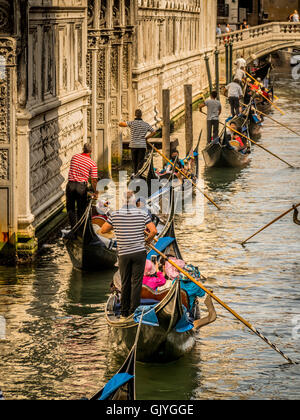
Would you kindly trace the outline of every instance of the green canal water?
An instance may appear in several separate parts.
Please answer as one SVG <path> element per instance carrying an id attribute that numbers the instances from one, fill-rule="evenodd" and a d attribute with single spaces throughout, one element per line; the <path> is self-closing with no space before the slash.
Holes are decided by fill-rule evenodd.
<path id="1" fill-rule="evenodd" d="M 207 192 L 223 207 L 220 213 L 211 206 L 205 203 L 205 221 L 194 227 L 185 216 L 177 217 L 176 232 L 182 252 L 186 260 L 199 266 L 208 279 L 207 285 L 225 302 L 255 326 L 292 358 L 300 361 L 300 227 L 294 224 L 290 214 L 259 235 L 243 248 L 239 243 L 300 199 L 300 169 L 291 169 L 258 148 L 254 147 L 250 166 L 240 171 L 216 169 L 206 170 L 200 156 L 201 172 Z M 30 267 L 0 268 L 0 320 L 6 320 L 6 340 L 0 340 L 0 385 L 6 399 L 78 399 L 91 396 L 113 375 L 121 364 L 114 356 L 104 317 L 104 309 L 112 276 L 111 272 L 87 274 L 74 271 L 62 241 L 59 239 L 45 247 L 36 264 Z M 195 399 L 294 399 L 300 398 L 300 367 L 289 364 L 261 340 L 246 329 L 227 312 L 216 303 L 218 318 L 215 323 L 201 330 L 197 343 L 192 353 L 174 363 L 162 365 L 137 364 L 137 398 L 158 400 Z M 300 99 L 300 82 L 293 81 L 288 68 L 276 76 L 276 93 L 280 99 L 278 104 L 285 112 L 284 116 L 275 111 L 273 116 L 300 133 L 299 107 Z M 300 139 L 266 120 L 263 127 L 261 143 L 295 166 L 300 167 Z M 195 112 L 195 139 L 204 117 Z M 183 139 L 183 127 L 177 134 L 179 139 Z"/>

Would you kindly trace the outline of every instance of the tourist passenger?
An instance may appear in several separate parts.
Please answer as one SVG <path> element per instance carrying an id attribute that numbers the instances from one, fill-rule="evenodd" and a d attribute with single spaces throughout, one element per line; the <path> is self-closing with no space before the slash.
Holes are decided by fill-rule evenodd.
<path id="1" fill-rule="evenodd" d="M 213 91 L 210 96 L 210 99 L 206 100 L 204 103 L 200 104 L 199 109 L 201 113 L 204 107 L 207 107 L 207 143 L 209 143 L 213 140 L 217 138 L 219 133 L 219 117 L 222 111 L 222 109 L 221 102 L 217 99 L 218 95 L 217 91 Z"/>
<path id="2" fill-rule="evenodd" d="M 147 260 L 146 262 L 143 281 L 143 284 L 149 287 L 154 290 L 157 290 L 158 287 L 163 287 L 166 283 L 166 279 L 163 272 L 159 270 L 157 259 L 156 257 L 154 261 Z"/>
<path id="3" fill-rule="evenodd" d="M 117 241 L 119 264 L 118 262 L 122 285 L 121 296 L 121 319 L 122 321 L 135 312 L 136 308 L 140 305 L 140 298 L 146 260 L 145 233 L 145 229 L 149 231 L 146 242 L 151 243 L 157 232 L 156 228 L 148 214 L 146 212 L 136 208 L 136 200 L 133 192 L 128 192 L 126 196 L 126 201 L 124 205 L 120 210 L 113 212 L 104 225 L 101 230 L 101 234 L 106 234 L 114 230 Z"/>
<path id="4" fill-rule="evenodd" d="M 266 87 L 261 87 L 261 92 L 264 98 L 265 98 L 264 102 L 269 102 L 271 100 L 270 96 L 268 92 L 265 88 Z"/>
<path id="5" fill-rule="evenodd" d="M 299 22 L 299 14 L 297 10 L 295 10 L 293 14 L 290 15 L 289 20 L 293 22 Z"/>
<path id="6" fill-rule="evenodd" d="M 294 204 L 293 206 L 294 210 L 293 219 L 294 223 L 297 223 L 295 224 L 300 225 L 300 220 L 298 220 L 298 214 L 299 214 L 298 210 Z"/>
<path id="7" fill-rule="evenodd" d="M 119 126 L 124 128 L 129 127 L 131 131 L 131 135 L 130 150 L 131 148 L 133 167 L 134 174 L 135 176 L 142 167 L 144 163 L 147 147 L 147 140 L 154 136 L 156 132 L 149 124 L 143 121 L 142 116 L 142 111 L 138 109 L 135 112 L 135 121 L 121 122 L 120 121 Z"/>
<path id="8" fill-rule="evenodd" d="M 225 33 L 230 34 L 228 33 L 232 32 L 232 30 L 229 24 L 227 24 L 225 28 Z M 224 43 L 229 42 L 230 38 L 230 36 L 226 36 L 228 37 L 224 37 L 224 42 L 226 42 Z"/>
<path id="9" fill-rule="evenodd" d="M 241 152 L 245 151 L 246 147 L 238 133 L 237 134 L 238 129 L 237 125 L 235 122 L 231 122 L 229 126 L 230 132 L 230 140 L 228 141 L 230 145 L 236 149 L 236 151 Z M 236 141 L 238 144 L 238 146 L 235 146 Z"/>
<path id="10" fill-rule="evenodd" d="M 183 160 L 179 159 L 179 153 L 177 149 L 176 149 L 172 151 L 171 156 L 170 162 L 167 162 L 167 163 L 162 170 L 163 171 L 158 172 L 158 174 L 160 177 L 171 174 L 173 170 L 174 170 L 174 172 L 177 176 L 179 174 L 178 170 L 174 169 L 174 166 L 171 164 L 175 164 L 176 161 L 176 168 L 181 169 L 179 170 L 184 170 L 184 164 Z"/>
<path id="11" fill-rule="evenodd" d="M 221 26 L 222 25 L 218 24 L 216 30 L 216 34 L 217 36 L 222 34 Z"/>
<path id="12" fill-rule="evenodd" d="M 235 115 L 239 115 L 240 111 L 240 105 L 239 101 L 243 96 L 242 88 L 241 87 L 238 80 L 234 78 L 234 81 L 229 84 L 225 87 L 225 96 L 227 96 L 229 100 L 229 103 L 231 107 L 231 112 L 233 118 Z"/>
<path id="13" fill-rule="evenodd" d="M 68 179 L 68 183 L 66 189 L 66 206 L 70 224 L 71 224 L 72 229 L 81 218 L 85 211 L 87 203 L 88 182 L 90 178 L 94 193 L 93 198 L 97 198 L 98 194 L 97 192 L 98 174 L 97 164 L 91 159 L 92 148 L 90 144 L 85 144 L 83 150 L 83 154 L 78 154 L 72 157 L 70 165 L 70 169 Z"/>
<path id="14" fill-rule="evenodd" d="M 192 312 L 194 307 L 195 299 L 198 297 L 202 297 L 206 294 L 205 293 L 200 287 L 190 280 L 187 276 L 180 272 L 178 276 L 175 280 L 180 280 L 180 285 L 182 290 L 185 290 L 188 295 L 189 299 L 190 311 Z M 185 271 L 197 281 L 201 281 L 201 276 L 200 272 L 198 268 L 190 264 L 186 264 L 183 270 Z"/>

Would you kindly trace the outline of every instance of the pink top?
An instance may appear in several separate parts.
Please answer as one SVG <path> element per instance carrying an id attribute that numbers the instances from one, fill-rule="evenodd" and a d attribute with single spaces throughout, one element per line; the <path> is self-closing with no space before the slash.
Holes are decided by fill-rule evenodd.
<path id="1" fill-rule="evenodd" d="M 143 280 L 143 284 L 155 290 L 159 287 L 165 285 L 166 281 L 166 280 L 162 272 L 157 272 L 157 277 L 148 276 L 144 276 Z"/>

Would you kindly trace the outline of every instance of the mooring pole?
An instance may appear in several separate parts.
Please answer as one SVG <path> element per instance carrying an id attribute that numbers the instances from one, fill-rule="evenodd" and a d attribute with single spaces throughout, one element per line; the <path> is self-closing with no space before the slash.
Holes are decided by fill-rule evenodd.
<path id="1" fill-rule="evenodd" d="M 209 58 L 206 54 L 204 58 L 205 59 L 206 65 L 207 74 L 209 85 L 210 93 L 211 93 L 213 89 L 212 82 L 211 72 L 210 69 Z"/>
<path id="2" fill-rule="evenodd" d="M 231 82 L 233 77 L 232 71 L 233 69 L 233 44 L 230 40 L 229 47 L 229 82 Z"/>
<path id="3" fill-rule="evenodd" d="M 217 91 L 218 95 L 218 100 L 219 98 L 219 88 L 220 84 L 219 77 L 219 51 L 217 48 L 215 51 L 215 90 Z"/>
<path id="4" fill-rule="evenodd" d="M 171 154 L 170 147 L 170 93 L 169 89 L 163 89 L 162 94 L 163 119 L 162 136 L 162 146 L 163 154 L 169 158 L 170 158 L 170 152 Z M 165 161 L 163 161 L 163 166 L 165 165 Z"/>
<path id="5" fill-rule="evenodd" d="M 226 74 L 226 86 L 229 82 L 229 58 L 228 43 L 226 40 L 225 45 L 225 58 Z"/>
<path id="6" fill-rule="evenodd" d="M 193 113 L 192 106 L 192 85 L 184 85 L 185 107 L 185 130 L 186 150 L 186 154 L 187 156 L 190 152 L 193 146 L 193 118 L 192 111 Z"/>

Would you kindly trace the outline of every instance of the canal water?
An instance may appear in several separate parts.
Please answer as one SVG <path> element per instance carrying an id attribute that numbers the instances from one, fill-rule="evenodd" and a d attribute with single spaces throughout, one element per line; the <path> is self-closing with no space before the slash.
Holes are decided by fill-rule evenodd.
<path id="1" fill-rule="evenodd" d="M 254 146 L 251 164 L 243 170 L 206 169 L 200 155 L 201 174 L 207 191 L 223 208 L 220 213 L 210 204 L 205 203 L 205 221 L 194 226 L 186 216 L 177 217 L 176 232 L 182 252 L 186 260 L 199 266 L 203 274 L 208 277 L 207 286 L 226 303 L 255 326 L 290 357 L 300 361 L 300 227 L 292 223 L 291 213 L 257 236 L 243 248 L 240 243 L 261 227 L 300 200 L 300 169 L 291 169 L 259 148 Z M 121 364 L 114 356 L 104 318 L 104 309 L 112 276 L 110 272 L 86 274 L 74 271 L 62 242 L 60 238 L 54 243 L 47 244 L 36 264 L 30 267 L 0 268 L 0 323 L 2 327 L 0 338 L 0 387 L 7 399 L 78 399 L 91 396 L 113 375 Z M 300 397 L 300 366 L 287 364 L 284 359 L 216 303 L 218 318 L 215 323 L 201 330 L 196 346 L 191 354 L 171 364 L 159 365 L 137 364 L 137 398 L 158 400 L 221 399 L 295 399 Z M 300 82 L 294 81 L 288 67 L 276 75 L 276 93 L 279 98 L 278 105 L 285 113 L 274 112 L 273 116 L 300 133 L 299 107 L 300 99 Z M 264 121 L 260 143 L 295 166 L 300 168 L 300 139 L 282 128 L 276 126 L 269 120 Z M 195 111 L 195 142 L 204 117 Z M 183 128 L 176 133 L 183 140 Z"/>

